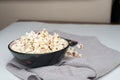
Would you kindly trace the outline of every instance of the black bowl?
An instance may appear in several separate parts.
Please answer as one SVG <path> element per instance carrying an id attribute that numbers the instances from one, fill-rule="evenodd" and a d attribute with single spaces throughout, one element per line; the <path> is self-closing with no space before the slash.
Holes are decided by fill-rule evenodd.
<path id="1" fill-rule="evenodd" d="M 54 52 L 42 54 L 37 54 L 23 53 L 15 51 L 11 49 L 11 44 L 12 46 L 13 40 L 8 46 L 9 49 L 14 57 L 16 58 L 19 63 L 31 68 L 39 67 L 52 65 L 57 63 L 61 61 L 62 59 L 63 57 L 64 59 L 64 56 L 69 46 L 69 44 L 64 48 L 60 50 Z"/>

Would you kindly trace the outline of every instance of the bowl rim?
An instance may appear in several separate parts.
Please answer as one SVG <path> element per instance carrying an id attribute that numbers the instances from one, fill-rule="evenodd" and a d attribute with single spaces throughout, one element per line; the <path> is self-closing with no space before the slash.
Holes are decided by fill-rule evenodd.
<path id="1" fill-rule="evenodd" d="M 53 51 L 53 52 L 42 53 L 40 54 L 38 53 L 36 54 L 36 53 L 23 53 L 23 52 L 19 52 L 12 49 L 11 46 L 13 42 L 16 40 L 11 41 L 8 45 L 8 48 L 11 51 L 18 54 L 22 54 L 22 55 L 48 55 L 48 54 L 52 54 L 60 51 L 63 50 L 69 47 L 69 42 L 65 39 L 64 38 L 61 38 L 64 39 L 65 41 L 67 41 L 67 46 L 62 49 L 56 51 Z M 17 40 L 17 39 L 16 39 Z"/>

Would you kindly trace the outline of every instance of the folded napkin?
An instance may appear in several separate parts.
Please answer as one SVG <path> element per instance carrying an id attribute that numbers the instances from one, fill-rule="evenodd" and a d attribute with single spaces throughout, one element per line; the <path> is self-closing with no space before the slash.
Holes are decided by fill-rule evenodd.
<path id="1" fill-rule="evenodd" d="M 73 40 L 78 41 L 78 42 L 83 44 L 84 45 L 83 49 L 79 49 L 74 46 L 75 50 L 79 53 L 84 55 L 80 58 L 66 58 L 61 61 L 61 62 L 51 66 L 47 66 L 35 68 L 29 68 L 18 63 L 16 59 L 15 58 L 10 61 L 6 66 L 7 69 L 13 74 L 19 78 L 23 80 L 88 80 L 99 79 L 97 78 L 101 77 L 110 72 L 117 67 L 120 63 L 120 52 L 117 51 L 107 47 L 100 43 L 98 39 L 96 37 L 84 36 L 79 36 L 71 34 L 65 33 L 58 31 L 53 31 L 59 33 L 62 37 Z"/>

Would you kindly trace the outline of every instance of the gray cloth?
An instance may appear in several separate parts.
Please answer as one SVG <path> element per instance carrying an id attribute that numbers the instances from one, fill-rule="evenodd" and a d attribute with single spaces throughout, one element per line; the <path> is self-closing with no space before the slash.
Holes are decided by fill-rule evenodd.
<path id="1" fill-rule="evenodd" d="M 114 69 L 118 66 L 119 66 L 120 62 L 120 52 L 117 51 L 107 47 L 100 43 L 98 39 L 96 37 L 84 36 L 79 36 L 65 33 L 57 31 L 54 31 L 58 33 L 63 37 L 66 38 L 73 40 L 75 40 L 84 45 L 84 47 L 83 49 L 79 49 L 75 47 L 77 46 L 73 47 L 80 53 L 84 55 L 83 56 L 82 58 L 66 58 L 62 60 L 60 64 L 59 63 L 55 65 L 42 67 L 36 68 L 27 68 L 27 67 L 20 64 L 14 59 L 13 59 L 9 62 L 8 62 L 7 66 L 6 66 L 9 71 L 13 74 L 19 78 L 23 80 L 93 80 L 98 79 L 98 78 L 103 76 L 108 73 Z"/>

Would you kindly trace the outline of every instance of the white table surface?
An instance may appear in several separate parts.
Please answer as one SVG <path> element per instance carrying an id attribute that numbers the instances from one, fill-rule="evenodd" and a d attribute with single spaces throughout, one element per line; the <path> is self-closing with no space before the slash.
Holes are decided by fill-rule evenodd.
<path id="1" fill-rule="evenodd" d="M 59 30 L 65 32 L 78 35 L 87 36 L 96 36 L 101 42 L 102 43 L 107 46 L 114 49 L 119 51 L 120 53 L 120 25 L 98 25 L 92 24 L 94 25 L 86 24 L 50 24 L 35 22 L 16 22 L 10 25 L 6 28 L 0 31 L 0 80 L 20 80 L 12 74 L 8 71 L 7 71 L 5 67 L 8 61 L 12 59 L 13 57 L 9 51 L 7 47 L 9 42 L 13 40 L 18 38 L 26 32 L 28 32 L 32 30 L 40 30 L 44 28 L 45 28 L 49 31 L 55 30 Z M 105 76 L 99 79 L 100 80 L 120 80 L 120 66 L 118 67 L 114 70 Z"/>

